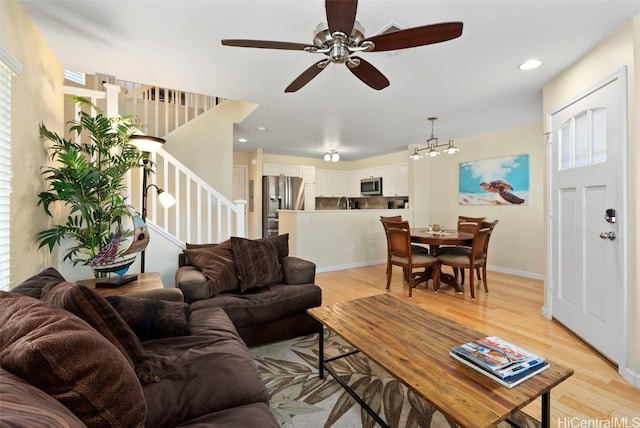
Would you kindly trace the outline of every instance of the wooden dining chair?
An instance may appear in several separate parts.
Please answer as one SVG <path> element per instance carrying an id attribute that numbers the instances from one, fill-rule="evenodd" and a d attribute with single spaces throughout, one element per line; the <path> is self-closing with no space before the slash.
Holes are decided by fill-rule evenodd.
<path id="1" fill-rule="evenodd" d="M 478 268 L 482 268 L 482 280 L 487 292 L 486 271 L 486 259 L 485 248 L 487 247 L 486 243 L 489 237 L 491 231 L 489 227 L 482 228 L 482 223 L 476 223 L 472 246 L 468 251 L 461 248 L 455 251 L 448 251 L 443 253 L 438 252 L 437 258 L 441 265 L 450 266 L 455 269 L 468 269 L 472 272 Z M 471 297 L 475 299 L 475 276 L 471 273 L 470 276 L 470 287 Z"/>
<path id="2" fill-rule="evenodd" d="M 484 255 L 485 253 L 485 264 L 484 268 L 486 269 L 486 261 L 488 257 L 488 249 L 491 236 L 495 227 L 498 223 L 497 219 L 492 222 L 483 221 L 480 228 L 489 228 L 489 236 L 486 241 Z M 455 247 L 447 247 L 449 253 L 465 253 L 469 254 L 471 250 L 471 247 L 465 246 L 459 246 Z M 458 276 L 458 272 L 460 271 L 461 285 L 464 285 L 465 277 L 465 273 L 464 269 L 460 269 L 454 268 L 454 275 L 457 281 Z M 478 280 L 481 280 L 481 271 L 482 267 L 476 267 L 476 275 Z M 486 292 L 488 292 L 488 286 L 485 281 L 483 284 Z"/>
<path id="3" fill-rule="evenodd" d="M 486 220 L 486 217 L 478 217 L 458 216 L 457 230 L 464 233 L 475 234 L 478 228 L 481 227 L 481 223 Z M 471 249 L 471 245 L 458 245 L 454 246 L 443 246 L 439 248 L 439 254 L 452 253 L 456 254 L 463 253 L 468 253 Z M 459 269 L 454 267 L 453 270 L 456 281 L 459 274 Z M 464 284 L 464 271 L 463 269 L 461 274 L 462 280 L 461 284 Z"/>
<path id="4" fill-rule="evenodd" d="M 410 227 L 408 221 L 396 222 L 387 221 L 385 228 L 387 234 L 389 249 L 389 255 L 387 263 L 387 282 L 386 289 L 389 290 L 392 276 L 392 265 L 401 266 L 406 273 L 403 277 L 404 281 L 409 283 L 409 296 L 411 299 L 415 281 L 414 268 L 431 268 L 431 272 L 433 277 L 434 291 L 439 290 L 439 273 L 440 271 L 437 258 L 428 254 L 412 252 Z"/>
<path id="5" fill-rule="evenodd" d="M 386 224 L 389 222 L 400 222 L 404 221 L 401 215 L 394 216 L 380 216 L 380 220 L 385 230 L 386 235 L 386 228 L 387 228 Z M 412 251 L 415 253 L 429 254 L 429 248 L 421 245 L 412 244 Z M 387 238 L 387 248 L 389 243 Z"/>
<path id="6" fill-rule="evenodd" d="M 387 261 L 390 257 L 390 246 L 389 237 L 387 231 L 387 226 L 389 222 L 402 222 L 403 220 L 402 216 L 397 215 L 395 216 L 380 216 L 380 220 L 382 224 L 384 229 L 387 242 Z M 429 254 L 429 248 L 419 245 L 412 244 L 411 249 L 413 253 L 418 254 Z M 389 265 L 387 262 L 387 269 L 386 274 L 389 275 Z M 409 272 L 404 272 L 406 278 Z"/>
<path id="7" fill-rule="evenodd" d="M 488 256 L 488 251 L 490 239 L 494 229 L 498 222 L 498 220 L 491 222 L 483 222 L 481 228 L 489 228 L 489 235 L 486 241 L 485 245 L 484 256 L 485 264 L 482 268 L 486 269 L 486 265 Z M 477 267 L 476 270 L 477 279 L 480 280 L 481 278 L 481 267 Z M 464 284 L 465 275 L 464 270 L 461 270 L 461 284 Z M 488 292 L 488 286 L 484 280 L 483 283 L 485 292 Z"/>

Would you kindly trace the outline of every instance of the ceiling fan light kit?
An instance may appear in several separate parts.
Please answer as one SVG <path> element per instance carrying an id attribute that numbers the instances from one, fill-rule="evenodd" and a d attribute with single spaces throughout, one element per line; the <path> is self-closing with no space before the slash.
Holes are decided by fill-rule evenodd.
<path id="1" fill-rule="evenodd" d="M 410 159 L 415 160 L 421 159 L 423 156 L 419 153 L 422 151 L 427 150 L 429 151 L 425 154 L 429 157 L 438 157 L 441 153 L 435 149 L 438 147 L 442 147 L 446 145 L 448 147 L 442 151 L 447 154 L 455 154 L 460 150 L 454 146 L 454 142 L 451 138 L 446 144 L 438 144 L 438 137 L 435 136 L 434 131 L 434 123 L 437 117 L 429 117 L 428 119 L 431 123 L 431 133 L 430 138 L 426 140 L 427 145 L 423 148 L 414 147 L 414 152 L 410 155 Z"/>
<path id="2" fill-rule="evenodd" d="M 331 63 L 346 65 L 349 71 L 370 87 L 376 90 L 384 89 L 390 84 L 389 80 L 371 64 L 362 58 L 350 56 L 355 53 L 390 51 L 415 47 L 447 41 L 462 36 L 463 22 L 451 22 L 428 25 L 400 30 L 381 34 L 368 38 L 364 36 L 364 28 L 356 19 L 358 0 L 325 0 L 326 22 L 318 25 L 315 30 L 312 45 L 289 42 L 237 39 L 225 39 L 220 42 L 226 46 L 289 50 L 300 50 L 310 53 L 318 53 L 329 57 L 319 61 L 312 65 L 295 79 L 285 90 L 285 92 L 295 92 L 307 84 Z"/>

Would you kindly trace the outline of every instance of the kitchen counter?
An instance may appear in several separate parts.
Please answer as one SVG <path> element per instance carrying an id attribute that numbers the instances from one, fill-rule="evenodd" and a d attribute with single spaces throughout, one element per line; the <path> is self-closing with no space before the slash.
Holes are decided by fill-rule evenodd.
<path id="1" fill-rule="evenodd" d="M 400 215 L 406 220 L 413 224 L 414 220 L 414 209 L 353 209 L 351 210 L 329 210 L 301 211 L 279 210 L 279 234 L 289 233 L 289 246 L 290 254 L 316 263 L 318 272 L 344 269 L 382 263 L 386 263 L 386 239 L 383 228 L 379 220 L 381 216 L 391 216 Z"/>

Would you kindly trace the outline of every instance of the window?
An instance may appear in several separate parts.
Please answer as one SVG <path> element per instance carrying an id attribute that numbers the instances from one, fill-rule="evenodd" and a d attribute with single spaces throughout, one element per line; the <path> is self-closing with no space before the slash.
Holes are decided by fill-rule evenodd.
<path id="1" fill-rule="evenodd" d="M 10 220 L 11 166 L 11 77 L 19 73 L 21 65 L 0 45 L 0 289 L 8 290 L 10 282 Z"/>
<path id="2" fill-rule="evenodd" d="M 559 170 L 565 170 L 606 162 L 607 158 L 606 121 L 606 110 L 603 108 L 596 108 L 580 112 L 571 118 L 560 127 L 558 136 L 559 140 L 558 151 L 559 149 Z"/>

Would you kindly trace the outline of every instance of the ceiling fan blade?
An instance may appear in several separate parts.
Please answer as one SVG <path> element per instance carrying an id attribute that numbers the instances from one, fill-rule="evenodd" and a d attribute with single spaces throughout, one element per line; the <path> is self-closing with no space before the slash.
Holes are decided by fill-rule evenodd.
<path id="1" fill-rule="evenodd" d="M 331 34 L 339 30 L 349 36 L 354 26 L 358 2 L 357 0 L 326 0 L 325 5 L 328 27 Z"/>
<path id="2" fill-rule="evenodd" d="M 229 46 L 239 47 L 260 48 L 271 49 L 294 50 L 304 50 L 304 48 L 311 45 L 306 44 L 289 42 L 269 41 L 258 40 L 238 39 L 225 39 L 221 41 L 222 45 Z"/>
<path id="3" fill-rule="evenodd" d="M 431 44 L 447 41 L 461 36 L 463 27 L 463 22 L 449 22 L 447 23 L 435 24 L 411 28 L 394 32 L 371 37 L 367 39 L 375 44 L 373 51 L 378 52 L 409 48 Z"/>
<path id="4" fill-rule="evenodd" d="M 383 74 L 367 61 L 357 57 L 352 57 L 351 60 L 359 60 L 359 65 L 355 67 L 347 66 L 350 71 L 363 82 L 372 88 L 378 90 L 386 88 L 390 83 L 388 79 Z"/>
<path id="5" fill-rule="evenodd" d="M 285 89 L 285 93 L 295 92 L 303 87 L 315 77 L 322 71 L 326 68 L 327 58 L 317 62 L 307 69 L 301 74 Z"/>

